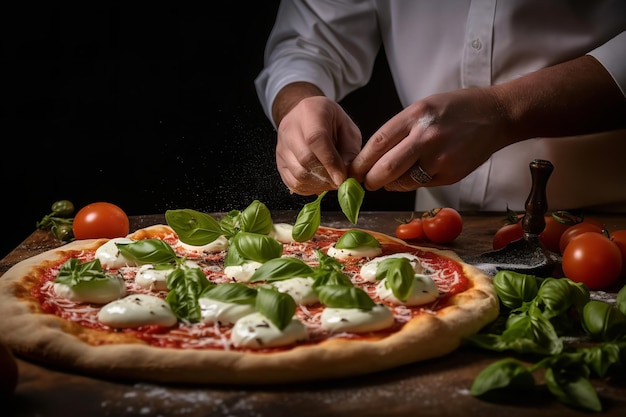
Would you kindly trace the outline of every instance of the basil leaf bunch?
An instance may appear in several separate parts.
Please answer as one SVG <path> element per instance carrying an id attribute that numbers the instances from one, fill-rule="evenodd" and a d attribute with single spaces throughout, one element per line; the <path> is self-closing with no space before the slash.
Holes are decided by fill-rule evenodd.
<path id="1" fill-rule="evenodd" d="M 104 280 L 108 279 L 107 275 L 102 268 L 101 263 L 99 259 L 95 259 L 91 261 L 82 263 L 77 258 L 69 258 L 60 268 L 57 276 L 54 282 L 64 284 L 70 287 L 73 287 L 81 283 L 92 281 Z"/>
<path id="2" fill-rule="evenodd" d="M 499 351 L 510 350 L 520 354 L 538 354 L 544 358 L 527 367 L 512 357 L 498 361 L 483 370 L 475 379 L 470 390 L 472 394 L 487 399 L 491 396 L 501 396 L 505 393 L 513 394 L 521 389 L 528 390 L 537 388 L 532 373 L 542 369 L 545 373 L 545 384 L 551 394 L 562 403 L 575 408 L 597 412 L 602 411 L 602 404 L 590 380 L 593 376 L 603 378 L 613 371 L 619 374 L 625 371 L 626 342 L 626 286 L 618 293 L 615 306 L 602 301 L 590 300 L 589 291 L 584 284 L 576 283 L 566 278 L 536 278 L 536 287 L 532 284 L 533 276 L 520 274 L 509 271 L 500 271 L 494 278 L 494 284 L 502 305 L 513 308 L 501 310 L 501 316 L 507 317 L 501 334 L 482 332 L 465 340 L 470 343 L 486 349 Z M 580 336 L 587 337 L 599 343 L 591 347 L 565 349 L 564 336 Z M 535 293 L 534 298 L 529 299 Z"/>
<path id="3" fill-rule="evenodd" d="M 298 214 L 292 232 L 292 236 L 296 242 L 302 242 L 312 238 L 320 225 L 321 219 L 321 202 L 328 192 L 326 190 L 318 195 L 315 200 L 304 205 Z M 359 182 L 353 178 L 347 178 L 339 187 L 337 193 L 338 202 L 346 218 L 353 224 L 357 224 L 360 210 L 364 198 L 365 192 Z"/>
<path id="4" fill-rule="evenodd" d="M 167 210 L 165 214 L 167 224 L 175 231 L 182 242 L 196 246 L 201 246 L 212 242 L 222 235 L 229 239 L 241 231 L 266 235 L 271 232 L 273 225 L 271 214 L 266 205 L 255 199 L 251 204 L 242 211 L 233 210 L 228 213 L 219 221 L 205 213 L 190 209 Z"/>
<path id="5" fill-rule="evenodd" d="M 209 282 L 201 269 L 196 267 L 188 267 L 183 264 L 174 269 L 166 278 L 166 284 L 169 291 L 166 297 L 166 301 L 170 306 L 173 312 L 178 319 L 190 322 L 199 322 L 201 319 L 201 309 L 198 300 L 203 293 L 207 291 L 215 285 Z"/>

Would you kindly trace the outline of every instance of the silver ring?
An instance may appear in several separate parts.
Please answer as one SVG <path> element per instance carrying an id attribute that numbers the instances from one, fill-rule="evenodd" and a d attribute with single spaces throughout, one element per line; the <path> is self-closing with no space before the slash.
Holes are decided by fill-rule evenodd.
<path id="1" fill-rule="evenodd" d="M 420 184 L 426 184 L 432 180 L 432 177 L 423 169 L 419 163 L 416 163 L 409 171 L 410 177 L 415 181 Z"/>

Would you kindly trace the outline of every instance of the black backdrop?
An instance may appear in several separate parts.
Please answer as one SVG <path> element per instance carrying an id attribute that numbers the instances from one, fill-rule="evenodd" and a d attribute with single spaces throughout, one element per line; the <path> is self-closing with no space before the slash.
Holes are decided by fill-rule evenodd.
<path id="1" fill-rule="evenodd" d="M 3 138 L 1 171 L 3 237 L 0 241 L 0 256 L 4 256 L 34 230 L 36 221 L 49 212 L 53 201 L 69 198 L 79 208 L 94 201 L 108 201 L 120 205 L 129 215 L 162 213 L 167 209 L 192 208 L 210 213 L 244 208 L 256 198 L 272 209 L 298 209 L 313 198 L 290 195 L 276 171 L 274 159 L 275 131 L 262 112 L 252 83 L 262 66 L 264 45 L 279 3 L 275 1 L 221 4 L 216 11 L 206 7 L 105 6 L 97 8 L 39 6 L 6 8 L 3 18 L 2 54 L 5 77 L 2 114 Z M 341 101 L 360 126 L 365 138 L 400 107 L 383 58 L 379 59 L 372 83 Z M 377 192 L 367 193 L 362 210 L 412 210 L 413 194 Z M 336 199 L 325 198 L 323 210 L 338 210 Z"/>

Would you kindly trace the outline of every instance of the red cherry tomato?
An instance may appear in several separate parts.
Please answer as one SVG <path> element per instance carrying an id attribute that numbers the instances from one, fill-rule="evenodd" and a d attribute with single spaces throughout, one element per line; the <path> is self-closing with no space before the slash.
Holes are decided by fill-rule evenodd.
<path id="1" fill-rule="evenodd" d="M 545 216 L 546 225 L 542 233 L 540 233 L 539 238 L 545 247 L 547 249 L 555 253 L 561 253 L 560 246 L 560 241 L 561 237 L 565 231 L 569 229 L 573 224 L 563 223 L 557 220 L 554 216 L 550 215 L 551 216 Z"/>
<path id="2" fill-rule="evenodd" d="M 568 228 L 561 236 L 559 241 L 559 245 L 560 253 L 563 254 L 567 246 L 573 238 L 583 233 L 588 232 L 603 233 L 603 226 L 596 221 L 586 220 L 582 222 L 574 225 Z"/>
<path id="3" fill-rule="evenodd" d="M 463 222 L 462 217 L 459 212 L 452 208 L 437 208 L 427 212 L 422 215 L 422 222 L 424 233 L 427 239 L 435 243 L 443 244 L 452 242 L 454 240 L 460 235 L 463 227 Z"/>
<path id="4" fill-rule="evenodd" d="M 400 225 L 398 225 L 395 232 L 396 236 L 400 239 L 407 240 L 423 240 L 426 238 L 424 232 L 421 218 L 413 218 L 407 221 L 403 221 Z"/>
<path id="5" fill-rule="evenodd" d="M 565 276 L 575 282 L 584 283 L 591 290 L 602 290 L 607 289 L 617 281 L 622 269 L 622 255 L 618 246 L 602 233 L 592 231 L 582 233 L 571 239 L 562 255 L 562 268 Z"/>
<path id="6" fill-rule="evenodd" d="M 73 221 L 73 231 L 75 239 L 106 238 L 125 237 L 129 232 L 129 221 L 128 217 L 120 207 L 111 203 L 103 202 L 98 202 L 89 204 L 79 210 L 76 214 Z"/>
<path id="7" fill-rule="evenodd" d="M 622 268 L 621 277 L 626 279 L 626 230 L 618 230 L 611 233 L 611 239 L 619 248 L 622 255 Z"/>
<path id="8" fill-rule="evenodd" d="M 524 232 L 520 221 L 512 224 L 506 224 L 496 231 L 494 235 L 492 245 L 494 250 L 500 249 L 506 246 L 511 242 L 523 238 Z"/>

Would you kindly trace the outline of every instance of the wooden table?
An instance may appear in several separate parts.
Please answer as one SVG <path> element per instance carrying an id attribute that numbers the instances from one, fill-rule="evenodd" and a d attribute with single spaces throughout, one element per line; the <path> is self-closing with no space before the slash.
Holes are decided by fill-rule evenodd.
<path id="1" fill-rule="evenodd" d="M 298 417 L 313 416 L 474 416 L 549 416 L 590 415 L 562 405 L 547 394 L 520 398 L 516 404 L 501 404 L 484 402 L 470 395 L 469 389 L 475 376 L 489 364 L 503 356 L 468 348 L 461 348 L 445 357 L 367 376 L 336 381 L 273 387 L 168 386 L 138 381 L 133 383 L 99 379 L 67 373 L 17 358 L 20 375 L 16 393 L 9 399 L 13 416 L 68 416 L 214 416 Z M 502 214 L 463 213 L 465 229 L 456 241 L 448 246 L 462 256 L 472 256 L 491 249 L 491 238 L 502 222 Z M 5 273 L 14 263 L 62 244 L 43 231 L 36 231 L 0 262 L 0 274 Z M 593 381 L 604 404 L 603 416 L 626 416 L 626 377 L 619 381 Z M 409 213 L 397 212 L 363 212 L 360 217 L 358 227 L 393 234 L 399 217 L 408 217 Z M 131 230 L 164 222 L 163 214 L 131 217 Z M 323 213 L 322 224 L 333 227 L 350 227 L 341 213 Z M 626 216 L 596 216 L 601 218 L 610 230 L 626 229 Z M 288 211 L 273 212 L 274 222 L 293 222 L 297 213 Z"/>

